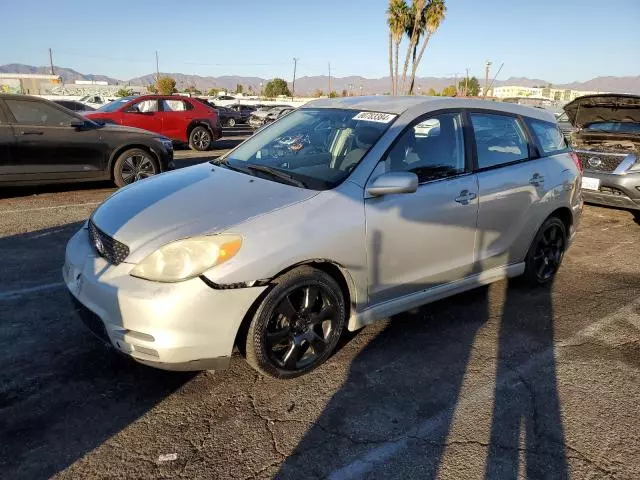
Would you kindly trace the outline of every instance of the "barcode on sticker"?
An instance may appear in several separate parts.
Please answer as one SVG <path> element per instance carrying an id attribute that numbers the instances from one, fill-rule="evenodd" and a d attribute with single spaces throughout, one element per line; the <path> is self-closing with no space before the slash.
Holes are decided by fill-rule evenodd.
<path id="1" fill-rule="evenodd" d="M 392 121 L 397 115 L 387 113 L 373 112 L 359 112 L 352 120 L 358 120 L 375 122 L 382 123 L 388 123 Z"/>

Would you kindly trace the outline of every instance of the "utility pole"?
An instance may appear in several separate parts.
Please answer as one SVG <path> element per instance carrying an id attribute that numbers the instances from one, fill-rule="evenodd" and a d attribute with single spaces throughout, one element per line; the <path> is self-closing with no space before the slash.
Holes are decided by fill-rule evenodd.
<path id="1" fill-rule="evenodd" d="M 465 97 L 468 96 L 468 92 L 469 92 L 468 88 L 469 74 L 469 68 L 466 68 L 465 86 L 465 94 L 464 92 Z"/>
<path id="2" fill-rule="evenodd" d="M 52 50 L 53 49 L 49 48 L 50 66 L 50 73 L 51 75 L 55 75 L 53 62 L 52 55 Z"/>
<path id="3" fill-rule="evenodd" d="M 155 52 L 156 60 L 156 82 L 158 82 L 159 78 L 159 64 L 158 51 Z"/>
<path id="4" fill-rule="evenodd" d="M 492 62 L 491 62 L 487 60 L 485 63 L 485 80 L 483 94 L 483 99 L 487 99 L 486 98 L 488 91 L 488 82 L 490 66 L 492 65 Z"/>
<path id="5" fill-rule="evenodd" d="M 295 89 L 296 71 L 298 58 L 294 57 L 293 59 L 294 65 L 293 77 L 292 88 L 292 101 L 295 96 Z"/>
<path id="6" fill-rule="evenodd" d="M 454 73 L 454 84 L 456 92 L 456 98 L 459 94 L 459 88 L 457 80 L 457 73 Z"/>
<path id="7" fill-rule="evenodd" d="M 329 72 L 328 84 L 329 88 L 328 95 L 329 97 L 331 93 L 331 69 L 330 62 L 328 62 L 328 74 Z"/>

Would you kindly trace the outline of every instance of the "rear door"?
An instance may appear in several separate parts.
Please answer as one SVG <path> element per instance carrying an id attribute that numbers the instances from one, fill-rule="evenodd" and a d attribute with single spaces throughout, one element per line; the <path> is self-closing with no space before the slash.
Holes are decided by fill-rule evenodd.
<path id="1" fill-rule="evenodd" d="M 27 175 L 36 174 L 45 176 L 39 178 L 71 178 L 101 175 L 105 166 L 104 148 L 95 128 L 79 128 L 71 126 L 71 123 L 81 121 L 80 117 L 73 116 L 57 105 L 34 98 L 6 98 L 5 102 L 9 119 L 15 133 L 16 141 L 13 157 L 14 172 Z"/>
<path id="2" fill-rule="evenodd" d="M 531 238 L 543 220 L 544 210 L 542 203 L 548 191 L 546 161 L 537 154 L 537 150 L 530 139 L 522 118 L 507 113 L 491 111 L 471 111 L 469 115 L 474 134 L 476 155 L 475 156 L 479 188 L 478 237 L 478 260 L 482 271 L 522 261 L 528 249 Z"/>
<path id="3" fill-rule="evenodd" d="M 177 98 L 160 99 L 160 115 L 162 123 L 162 134 L 168 137 L 177 140 L 185 137 L 187 126 L 189 122 L 187 118 L 189 115 L 189 111 L 194 108 L 188 101 Z"/>
<path id="4" fill-rule="evenodd" d="M 134 127 L 162 134 L 162 119 L 159 110 L 159 103 L 157 99 L 145 99 L 131 103 L 122 113 L 122 124 L 128 126 Z"/>

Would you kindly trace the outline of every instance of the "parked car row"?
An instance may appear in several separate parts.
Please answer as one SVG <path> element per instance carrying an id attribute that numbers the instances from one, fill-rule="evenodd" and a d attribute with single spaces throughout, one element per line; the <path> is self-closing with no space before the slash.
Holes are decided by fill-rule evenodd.
<path id="1" fill-rule="evenodd" d="M 294 110 L 295 108 L 286 104 L 285 106 L 275 106 L 259 109 L 252 113 L 249 119 L 249 125 L 255 128 L 259 128 L 275 121 Z"/>

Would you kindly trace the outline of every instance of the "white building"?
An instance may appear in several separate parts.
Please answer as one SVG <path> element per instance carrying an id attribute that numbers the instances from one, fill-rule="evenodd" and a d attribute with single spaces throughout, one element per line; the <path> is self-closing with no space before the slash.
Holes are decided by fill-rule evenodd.
<path id="1" fill-rule="evenodd" d="M 501 86 L 494 87 L 489 91 L 489 95 L 498 98 L 529 97 L 537 98 L 555 101 L 568 102 L 578 97 L 591 94 L 602 93 L 595 91 L 586 91 L 567 89 L 561 89 L 549 87 L 535 87 L 513 86 Z"/>

